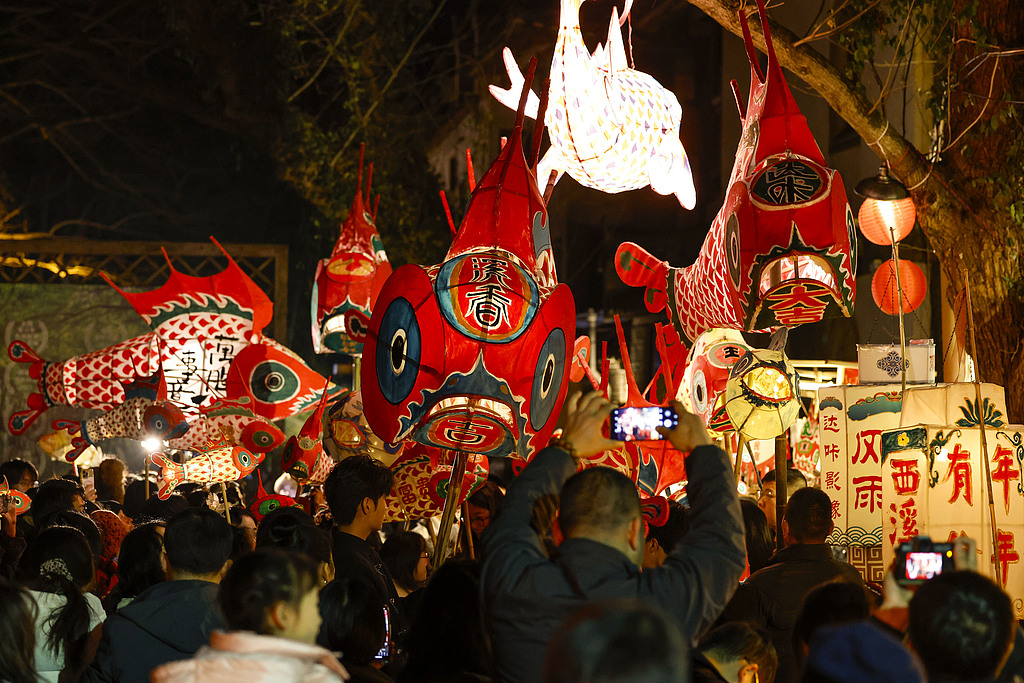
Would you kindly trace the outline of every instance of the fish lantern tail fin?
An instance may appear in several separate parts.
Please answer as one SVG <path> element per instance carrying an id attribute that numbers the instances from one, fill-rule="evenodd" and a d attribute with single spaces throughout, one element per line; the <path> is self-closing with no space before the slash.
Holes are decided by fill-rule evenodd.
<path id="1" fill-rule="evenodd" d="M 163 481 L 157 492 L 158 497 L 162 500 L 167 499 L 179 483 L 184 482 L 184 466 L 174 462 L 162 453 L 157 452 L 152 454 L 150 457 L 153 464 L 161 468 L 160 476 Z"/>
<path id="2" fill-rule="evenodd" d="M 617 249 L 615 259 L 615 270 L 624 284 L 636 287 L 645 287 L 645 304 L 649 312 L 657 312 L 666 308 L 668 300 L 666 290 L 668 282 L 669 268 L 667 263 L 655 257 L 638 245 L 631 242 L 624 242 Z"/>
<path id="3" fill-rule="evenodd" d="M 27 399 L 28 409 L 12 413 L 8 421 L 8 430 L 15 435 L 21 435 L 47 410 L 49 406 L 43 394 L 38 392 L 32 392 Z M 30 364 L 29 373 L 32 378 L 38 380 L 40 388 L 44 386 L 42 378 L 46 364 L 46 361 L 36 354 L 27 343 L 20 340 L 14 340 L 8 347 L 9 358 L 16 363 Z"/>

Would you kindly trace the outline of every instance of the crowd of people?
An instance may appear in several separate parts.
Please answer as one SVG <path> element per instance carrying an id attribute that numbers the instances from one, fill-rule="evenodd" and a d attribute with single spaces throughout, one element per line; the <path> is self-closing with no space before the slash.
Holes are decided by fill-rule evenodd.
<path id="1" fill-rule="evenodd" d="M 697 417 L 674 405 L 680 423 L 662 434 L 687 458 L 685 500 L 671 501 L 656 521 L 647 516 L 634 482 L 616 470 L 587 464 L 618 444 L 601 435 L 612 405 L 597 392 L 567 400 L 560 435 L 504 487 L 490 481 L 463 506 L 462 543 L 435 568 L 430 524 L 385 523 L 386 498 L 394 483 L 390 469 L 368 456 L 342 459 L 305 508 L 281 506 L 260 517 L 237 500 L 232 507 L 198 483 L 184 484 L 166 500 L 156 496 L 154 483 L 128 474 L 123 462 L 111 457 L 98 468 L 94 494 L 72 476 L 39 482 L 36 467 L 19 459 L 0 463 L 0 476 L 32 500 L 24 515 L 4 504 L 0 537 L 0 679 L 3 683 L 264 681 L 475 682 L 687 682 L 766 683 L 892 681 L 1013 681 L 1024 674 L 1024 643 L 1009 597 L 993 582 L 970 568 L 957 567 L 910 589 L 889 577 L 881 591 L 870 585 L 825 542 L 832 530 L 831 500 L 794 471 L 785 473 L 790 498 L 776 521 L 775 472 L 766 478 L 756 499 L 739 498 L 732 466 Z"/>

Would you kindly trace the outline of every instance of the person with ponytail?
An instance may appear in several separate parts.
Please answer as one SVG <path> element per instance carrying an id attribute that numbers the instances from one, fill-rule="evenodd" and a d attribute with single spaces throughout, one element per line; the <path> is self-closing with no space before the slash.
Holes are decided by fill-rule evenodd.
<path id="1" fill-rule="evenodd" d="M 257 548 L 272 547 L 295 550 L 304 553 L 317 564 L 319 581 L 324 585 L 334 579 L 335 573 L 330 536 L 326 531 L 316 526 L 312 517 L 303 510 L 293 507 L 279 507 L 265 515 L 260 522 L 256 532 L 255 543 Z"/>
<path id="2" fill-rule="evenodd" d="M 0 680 L 4 683 L 37 683 L 33 655 L 35 643 L 35 603 L 23 588 L 0 579 Z"/>
<path id="3" fill-rule="evenodd" d="M 91 547 L 82 532 L 72 527 L 56 526 L 41 530 L 28 548 L 26 557 L 27 579 L 26 584 L 37 608 L 35 624 L 35 664 L 39 680 L 56 683 L 63 673 L 63 680 L 76 680 L 94 656 L 105 614 L 99 599 L 89 592 L 95 585 L 95 569 Z"/>
<path id="4" fill-rule="evenodd" d="M 218 602 L 229 631 L 214 631 L 208 647 L 201 648 L 194 658 L 172 662 L 156 668 L 151 675 L 151 683 L 216 683 L 234 681 L 249 683 L 335 683 L 349 679 L 347 671 L 330 651 L 315 644 L 321 621 L 318 602 L 320 584 L 315 564 L 304 554 L 276 548 L 261 548 L 236 560 L 220 583 Z"/>

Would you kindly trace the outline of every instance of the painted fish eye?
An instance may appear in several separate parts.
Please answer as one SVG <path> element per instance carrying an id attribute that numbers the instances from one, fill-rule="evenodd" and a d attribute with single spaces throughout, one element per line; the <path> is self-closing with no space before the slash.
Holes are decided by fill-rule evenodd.
<path id="1" fill-rule="evenodd" d="M 265 516 L 282 505 L 278 499 L 270 498 L 261 502 L 258 506 L 258 512 L 261 516 Z"/>
<path id="2" fill-rule="evenodd" d="M 255 466 L 256 462 L 252 454 L 241 448 L 235 448 L 232 452 L 234 463 L 241 470 L 249 469 Z"/>
<path id="3" fill-rule="evenodd" d="M 382 317 L 377 340 L 375 367 L 382 395 L 391 403 L 396 405 L 402 402 L 411 392 L 418 376 L 421 356 L 421 334 L 415 311 L 409 301 L 399 296 L 389 304 Z"/>
<path id="4" fill-rule="evenodd" d="M 296 373 L 285 365 L 276 360 L 267 360 L 257 364 L 252 371 L 250 385 L 253 394 L 256 399 L 264 403 L 280 403 L 292 399 L 298 394 L 301 384 Z"/>
<path id="5" fill-rule="evenodd" d="M 560 393 L 566 370 L 567 353 L 565 335 L 561 328 L 553 328 L 541 347 L 538 356 L 531 394 L 530 411 L 530 422 L 533 430 L 541 430 L 551 416 Z"/>
<path id="6" fill-rule="evenodd" d="M 691 395 L 691 399 L 696 413 L 703 414 L 707 407 L 708 395 L 706 383 L 706 378 L 702 370 L 696 370 L 692 378 Z"/>
<path id="7" fill-rule="evenodd" d="M 241 441 L 244 446 L 253 450 L 264 451 L 271 449 L 279 443 L 279 436 L 258 422 L 252 422 L 243 429 L 241 436 Z"/>

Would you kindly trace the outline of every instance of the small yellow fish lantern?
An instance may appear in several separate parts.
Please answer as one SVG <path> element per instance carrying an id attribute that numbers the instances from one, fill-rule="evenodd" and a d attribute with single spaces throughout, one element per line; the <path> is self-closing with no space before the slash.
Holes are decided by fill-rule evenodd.
<path id="1" fill-rule="evenodd" d="M 733 365 L 725 391 L 725 409 L 734 427 L 745 439 L 752 440 L 773 438 L 783 433 L 795 420 L 799 412 L 798 377 L 797 372 L 784 353 L 785 335 L 775 334 L 768 349 L 754 349 L 749 351 Z"/>

